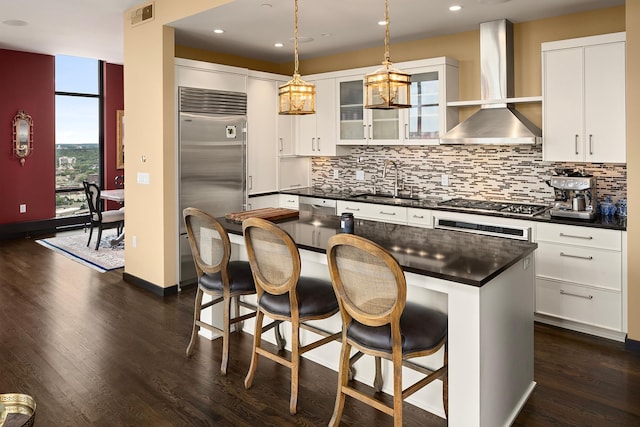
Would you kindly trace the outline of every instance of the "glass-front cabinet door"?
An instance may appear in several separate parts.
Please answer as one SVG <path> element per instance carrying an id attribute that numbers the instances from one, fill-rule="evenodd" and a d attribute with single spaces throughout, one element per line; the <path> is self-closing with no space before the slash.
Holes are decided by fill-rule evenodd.
<path id="1" fill-rule="evenodd" d="M 440 136 L 440 87 L 439 74 L 436 70 L 429 72 L 411 74 L 411 86 L 410 91 L 411 107 L 404 112 L 404 144 L 420 144 L 437 143 Z"/>
<path id="2" fill-rule="evenodd" d="M 363 78 L 346 77 L 337 79 L 339 96 L 339 137 L 338 144 L 347 145 L 393 145 L 401 143 L 400 126 L 400 115 L 398 110 L 372 110 L 364 108 L 364 83 Z"/>

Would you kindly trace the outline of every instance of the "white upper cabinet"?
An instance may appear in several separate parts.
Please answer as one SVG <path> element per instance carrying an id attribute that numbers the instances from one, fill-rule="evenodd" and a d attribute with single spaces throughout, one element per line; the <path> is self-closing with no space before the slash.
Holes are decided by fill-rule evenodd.
<path id="1" fill-rule="evenodd" d="M 308 156 L 336 156 L 336 130 L 335 115 L 336 103 L 335 96 L 336 92 L 335 85 L 335 81 L 332 77 L 326 79 L 308 80 L 309 83 L 314 83 L 316 87 L 316 114 L 296 116 L 297 150 L 297 155 Z"/>
<path id="2" fill-rule="evenodd" d="M 625 77 L 626 73 L 625 32 L 553 42 L 542 43 L 543 84 L 543 156 L 545 161 L 592 162 L 626 163 Z"/>
<path id="3" fill-rule="evenodd" d="M 457 108 L 447 107 L 447 101 L 456 100 L 458 95 L 458 70 L 456 61 L 444 57 L 393 64 L 397 68 L 411 75 L 411 108 L 384 110 L 364 108 L 365 99 L 364 76 L 376 69 L 372 68 L 346 71 L 336 78 L 338 105 L 337 117 L 338 125 L 338 145 L 421 145 L 438 144 L 440 135 L 457 123 Z"/>
<path id="4" fill-rule="evenodd" d="M 365 93 L 364 88 L 364 73 L 354 76 L 337 78 L 336 83 L 338 91 L 338 133 L 338 144 L 347 145 L 363 145 L 372 144 L 391 145 L 400 143 L 400 110 L 373 110 L 364 108 Z"/>

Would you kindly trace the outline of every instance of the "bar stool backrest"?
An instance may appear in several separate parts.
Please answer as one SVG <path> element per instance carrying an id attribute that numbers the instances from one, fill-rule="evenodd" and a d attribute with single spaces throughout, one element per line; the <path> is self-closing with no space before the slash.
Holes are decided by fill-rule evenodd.
<path id="1" fill-rule="evenodd" d="M 225 276 L 231 254 L 231 247 L 229 238 L 227 232 L 219 222 L 213 217 L 207 213 L 197 208 L 185 208 L 183 213 L 193 257 L 198 277 L 202 277 L 203 273 L 213 274 L 222 271 Z"/>

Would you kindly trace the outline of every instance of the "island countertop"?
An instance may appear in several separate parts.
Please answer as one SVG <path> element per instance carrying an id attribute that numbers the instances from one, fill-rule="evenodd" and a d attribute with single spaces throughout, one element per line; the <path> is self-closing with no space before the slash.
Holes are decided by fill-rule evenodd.
<path id="1" fill-rule="evenodd" d="M 478 287 L 482 286 L 534 251 L 537 247 L 536 243 L 448 230 L 428 229 L 366 220 L 355 219 L 355 234 L 376 242 L 393 254 L 405 271 Z M 303 215 L 296 219 L 277 222 L 278 226 L 289 233 L 299 248 L 325 254 L 328 238 L 340 232 L 340 218 L 336 216 Z M 228 232 L 234 234 L 242 235 L 242 224 L 220 217 L 221 222 Z"/>

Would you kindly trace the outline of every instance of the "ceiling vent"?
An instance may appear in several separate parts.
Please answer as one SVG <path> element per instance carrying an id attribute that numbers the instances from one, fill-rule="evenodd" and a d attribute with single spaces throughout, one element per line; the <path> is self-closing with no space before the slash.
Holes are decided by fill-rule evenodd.
<path id="1" fill-rule="evenodd" d="M 154 15 L 154 4 L 155 3 L 151 2 L 132 11 L 130 18 L 131 22 L 131 26 L 136 26 L 143 23 L 153 19 Z"/>

